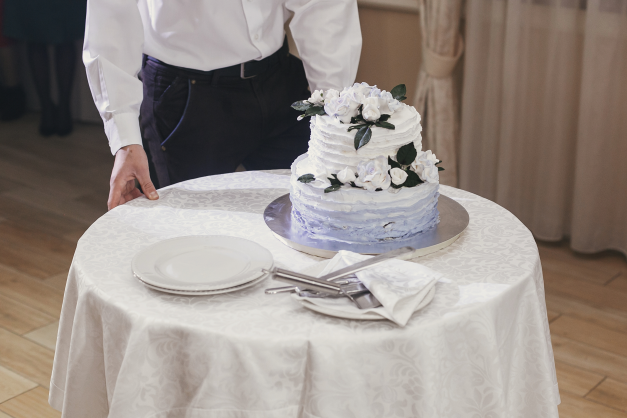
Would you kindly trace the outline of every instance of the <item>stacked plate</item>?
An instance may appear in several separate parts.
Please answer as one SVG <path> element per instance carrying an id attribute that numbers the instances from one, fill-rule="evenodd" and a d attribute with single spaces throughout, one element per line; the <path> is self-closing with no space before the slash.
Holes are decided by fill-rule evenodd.
<path id="1" fill-rule="evenodd" d="M 230 236 L 203 235 L 178 237 L 162 241 L 145 248 L 136 255 L 132 262 L 132 270 L 135 277 L 150 288 L 164 292 L 185 295 L 210 295 L 237 291 L 254 285 L 267 277 L 261 269 L 271 269 L 273 265 L 273 258 L 270 252 L 256 243 L 245 239 Z"/>

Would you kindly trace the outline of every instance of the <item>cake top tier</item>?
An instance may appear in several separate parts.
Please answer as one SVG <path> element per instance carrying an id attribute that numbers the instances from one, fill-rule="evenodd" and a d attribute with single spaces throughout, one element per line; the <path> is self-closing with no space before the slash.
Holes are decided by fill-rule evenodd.
<path id="1" fill-rule="evenodd" d="M 392 117 L 397 111 L 401 111 L 407 106 L 400 102 L 405 99 L 406 88 L 403 84 L 396 86 L 390 93 L 375 86 L 370 86 L 366 83 L 356 83 L 352 86 L 344 88 L 341 92 L 331 89 L 326 91 L 316 90 L 308 100 L 294 103 L 291 107 L 305 112 L 299 119 L 309 116 L 322 116 L 338 124 L 348 125 L 347 132 L 355 131 L 353 146 L 357 150 L 368 144 L 371 138 L 375 127 L 387 130 L 395 130 L 396 126 L 390 121 L 397 118 Z"/>
<path id="2" fill-rule="evenodd" d="M 309 185 L 314 188 L 323 188 L 325 193 L 339 190 L 344 187 L 362 188 L 369 191 L 397 191 L 402 187 L 414 187 L 425 182 L 438 183 L 439 160 L 430 151 L 422 152 L 420 116 L 416 109 L 403 103 L 406 89 L 402 84 L 387 92 L 365 83 L 357 84 L 344 89 L 340 92 L 332 89 L 325 91 L 316 90 L 308 100 L 294 103 L 292 107 L 305 113 L 298 118 L 311 117 L 311 139 L 309 143 L 308 159 L 297 166 L 294 174 L 298 174 L 298 181 Z"/>
<path id="3" fill-rule="evenodd" d="M 417 150 L 422 150 L 420 116 L 414 108 L 404 104 L 400 106 L 388 120 L 394 125 L 395 130 L 374 126 L 370 127 L 371 137 L 368 143 L 359 149 L 355 149 L 356 130 L 348 131 L 349 125 L 344 124 L 334 117 L 317 115 L 311 118 L 311 137 L 308 153 L 314 162 L 325 165 L 329 170 L 341 170 L 347 166 L 356 167 L 359 163 L 379 156 L 394 157 L 399 148 L 412 142 Z"/>

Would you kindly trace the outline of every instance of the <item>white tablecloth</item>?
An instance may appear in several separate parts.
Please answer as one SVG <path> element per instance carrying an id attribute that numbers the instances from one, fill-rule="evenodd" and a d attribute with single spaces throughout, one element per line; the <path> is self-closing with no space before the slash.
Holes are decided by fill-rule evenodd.
<path id="1" fill-rule="evenodd" d="M 445 274 L 447 280 L 437 283 L 435 299 L 402 329 L 388 321 L 362 321 L 337 319 L 308 311 L 287 295 L 264 295 L 264 288 L 282 284 L 267 281 L 243 291 L 223 295 L 190 297 L 169 295 L 149 289 L 133 278 L 130 265 L 135 252 L 157 241 L 182 235 L 209 234 L 233 235 L 256 241 L 274 254 L 276 265 L 299 270 L 321 260 L 291 249 L 276 240 L 263 221 L 262 212 L 269 202 L 287 192 L 289 177 L 283 172 L 245 172 L 197 179 L 162 190 L 160 200 L 152 202 L 142 198 L 112 210 L 92 225 L 79 242 L 71 268 L 64 299 L 50 391 L 50 404 L 68 418 L 102 417 L 119 418 L 282 418 L 495 417 L 557 418 L 558 392 L 546 313 L 541 267 L 537 248 L 530 232 L 509 212 L 495 204 L 470 193 L 443 186 L 442 193 L 460 202 L 470 213 L 470 226 L 451 247 L 416 260 Z"/>

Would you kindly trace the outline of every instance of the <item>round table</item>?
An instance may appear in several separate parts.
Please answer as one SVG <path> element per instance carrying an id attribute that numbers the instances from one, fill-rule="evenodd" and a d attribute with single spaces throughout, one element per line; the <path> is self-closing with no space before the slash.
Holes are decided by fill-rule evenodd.
<path id="1" fill-rule="evenodd" d="M 161 189 L 158 202 L 140 198 L 107 213 L 90 227 L 78 243 L 66 286 L 50 391 L 50 404 L 68 418 L 101 417 L 265 418 L 498 417 L 558 418 L 559 397 L 545 305 L 541 266 L 537 248 L 530 232 L 510 213 L 494 203 L 459 189 L 441 186 L 441 193 L 460 202 L 470 214 L 470 226 L 451 247 L 414 260 L 446 275 L 437 285 L 434 301 L 413 316 L 405 328 L 386 321 L 362 321 L 333 318 L 307 310 L 288 295 L 265 295 L 263 289 L 284 284 L 268 280 L 239 292 L 208 296 L 176 296 L 149 289 L 133 277 L 130 265 L 134 254 L 150 244 L 177 236 L 203 234 L 231 235 L 253 240 L 272 252 L 276 265 L 296 270 L 306 268 L 322 260 L 289 248 L 278 241 L 264 223 L 262 212 L 268 203 L 288 191 L 289 170 L 234 173 L 197 179 Z"/>

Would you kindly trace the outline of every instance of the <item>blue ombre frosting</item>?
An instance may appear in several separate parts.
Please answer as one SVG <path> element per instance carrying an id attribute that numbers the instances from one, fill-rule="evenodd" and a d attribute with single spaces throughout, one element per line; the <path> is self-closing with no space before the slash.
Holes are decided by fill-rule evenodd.
<path id="1" fill-rule="evenodd" d="M 396 193 L 392 193 L 388 190 L 376 192 L 371 192 L 346 185 L 339 190 L 331 193 L 324 193 L 323 189 L 314 188 L 310 185 L 297 181 L 296 166 L 307 165 L 308 161 L 304 158 L 293 165 L 290 189 L 290 197 L 292 204 L 292 218 L 296 225 L 315 237 L 349 242 L 364 243 L 407 239 L 436 225 L 439 214 L 437 208 L 440 184 L 424 183 L 412 188 L 402 188 Z"/>

